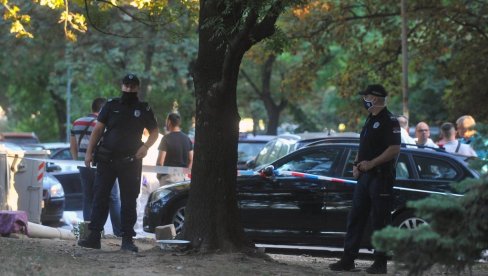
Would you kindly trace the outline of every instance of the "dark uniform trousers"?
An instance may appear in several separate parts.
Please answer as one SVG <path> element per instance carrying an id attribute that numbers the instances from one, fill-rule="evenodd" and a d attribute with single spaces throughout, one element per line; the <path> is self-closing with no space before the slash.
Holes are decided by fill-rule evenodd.
<path id="1" fill-rule="evenodd" d="M 391 216 L 393 177 L 387 173 L 385 174 L 374 169 L 369 172 L 361 173 L 354 191 L 353 200 L 353 205 L 348 217 L 347 231 L 344 248 L 344 256 L 350 259 L 357 259 L 364 230 L 371 213 L 371 224 L 374 231 L 379 230 L 391 223 Z M 379 252 L 375 250 L 375 257 L 385 257 L 385 252 Z"/>
<path id="2" fill-rule="evenodd" d="M 99 162 L 97 166 L 97 172 L 95 186 L 95 197 L 89 229 L 93 231 L 101 232 L 108 217 L 109 209 L 109 203 L 107 200 L 117 177 L 119 181 L 121 204 L 121 237 L 132 237 L 136 235 L 133 229 L 137 219 L 136 202 L 140 189 L 142 166 L 142 159 L 128 158 L 124 159 L 114 159 L 107 162 Z"/>

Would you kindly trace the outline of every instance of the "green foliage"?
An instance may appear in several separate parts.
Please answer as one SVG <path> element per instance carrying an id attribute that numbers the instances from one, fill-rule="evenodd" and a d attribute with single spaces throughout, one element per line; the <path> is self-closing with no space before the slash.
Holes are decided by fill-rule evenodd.
<path id="1" fill-rule="evenodd" d="M 426 219 L 430 223 L 413 230 L 408 230 L 388 227 L 373 234 L 373 243 L 376 248 L 383 251 L 391 251 L 396 262 L 403 268 L 408 270 L 410 275 L 419 275 L 430 268 L 435 264 L 440 264 L 459 273 L 474 264 L 480 257 L 481 251 L 488 248 L 488 209 L 488 179 L 486 175 L 477 180 L 469 179 L 457 185 L 459 189 L 468 189 L 463 197 L 445 196 L 434 196 L 421 200 L 407 203 L 409 207 L 415 209 L 418 216 Z"/>

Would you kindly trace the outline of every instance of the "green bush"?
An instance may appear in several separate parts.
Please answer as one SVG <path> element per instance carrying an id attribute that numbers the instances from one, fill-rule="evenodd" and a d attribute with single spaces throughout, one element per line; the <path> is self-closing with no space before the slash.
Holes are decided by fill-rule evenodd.
<path id="1" fill-rule="evenodd" d="M 409 202 L 407 206 L 415 210 L 416 214 L 430 223 L 414 230 L 410 230 L 388 227 L 380 231 L 375 232 L 372 239 L 374 247 L 380 250 L 393 253 L 393 257 L 398 267 L 402 269 L 407 269 L 410 275 L 419 275 L 430 268 L 435 264 L 439 264 L 458 273 L 472 266 L 480 257 L 482 251 L 488 247 L 488 178 L 485 174 L 481 179 L 475 180 L 471 179 L 455 184 L 455 188 L 465 192 L 464 197 L 448 196 L 434 196 L 418 201 Z"/>

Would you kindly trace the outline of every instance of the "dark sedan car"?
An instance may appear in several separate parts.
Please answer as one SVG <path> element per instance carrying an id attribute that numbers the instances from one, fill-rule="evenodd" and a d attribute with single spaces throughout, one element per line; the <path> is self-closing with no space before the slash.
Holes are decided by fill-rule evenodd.
<path id="1" fill-rule="evenodd" d="M 61 184 L 55 177 L 48 173 L 45 173 L 43 179 L 43 188 L 42 199 L 43 197 L 41 216 L 41 222 L 44 224 L 55 223 L 59 222 L 63 215 L 65 206 L 65 199 L 64 192 L 63 188 Z"/>
<path id="2" fill-rule="evenodd" d="M 358 151 L 358 143 L 326 143 L 302 148 L 271 163 L 273 170 L 269 170 L 267 175 L 259 174 L 238 176 L 237 181 L 237 196 L 242 222 L 247 236 L 256 242 L 281 244 L 342 246 L 346 230 L 347 215 L 351 207 L 354 184 L 352 173 L 352 163 Z M 402 148 L 397 161 L 397 174 L 393 214 L 393 225 L 412 229 L 425 221 L 417 217 L 406 206 L 407 201 L 423 198 L 432 194 L 449 194 L 454 192 L 449 183 L 468 178 L 479 178 L 479 174 L 468 167 L 466 161 L 463 157 L 427 149 Z M 184 182 L 159 188 L 150 195 L 145 211 L 143 222 L 144 230 L 152 233 L 156 226 L 173 223 L 179 232 L 183 226 L 185 206 L 189 191 L 189 182 Z M 369 234 L 366 234 L 363 246 L 370 247 Z M 289 172 L 297 172 L 294 176 Z"/>
<path id="3" fill-rule="evenodd" d="M 82 210 L 82 190 L 79 172 L 77 166 L 72 164 L 54 163 L 49 162 L 47 168 L 53 176 L 57 178 L 64 188 L 66 200 L 65 210 Z M 49 158 L 57 160 L 67 160 L 72 161 L 71 154 L 69 148 L 69 144 L 57 143 L 53 143 L 49 144 L 43 144 L 43 146 L 51 151 Z"/>

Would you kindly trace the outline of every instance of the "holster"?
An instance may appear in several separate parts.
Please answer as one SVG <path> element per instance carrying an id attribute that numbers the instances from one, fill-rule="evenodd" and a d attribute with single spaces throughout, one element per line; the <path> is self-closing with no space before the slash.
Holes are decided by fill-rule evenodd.
<path id="1" fill-rule="evenodd" d="M 94 164 L 98 164 L 100 162 L 109 162 L 112 158 L 112 151 L 101 145 L 97 145 L 93 153 L 93 157 L 92 159 Z"/>

